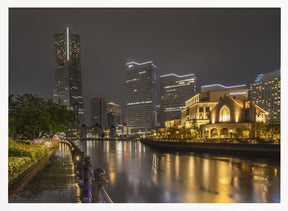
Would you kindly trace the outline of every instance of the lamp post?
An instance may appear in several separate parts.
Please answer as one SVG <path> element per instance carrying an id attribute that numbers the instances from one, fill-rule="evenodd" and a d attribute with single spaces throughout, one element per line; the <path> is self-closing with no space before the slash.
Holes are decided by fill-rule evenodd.
<path id="1" fill-rule="evenodd" d="M 232 137 L 232 130 L 231 129 L 229 130 L 230 134 L 230 140 Z"/>
<path id="2" fill-rule="evenodd" d="M 208 128 L 205 128 L 205 132 L 206 130 L 205 135 L 205 141 L 207 141 L 208 132 Z"/>

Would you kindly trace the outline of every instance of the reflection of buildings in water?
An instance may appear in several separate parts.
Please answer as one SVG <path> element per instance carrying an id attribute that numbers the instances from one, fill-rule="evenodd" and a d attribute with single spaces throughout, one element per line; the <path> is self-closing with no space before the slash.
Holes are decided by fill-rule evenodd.
<path id="1" fill-rule="evenodd" d="M 152 182 L 156 185 L 158 185 L 157 177 L 158 175 L 159 164 L 159 160 L 155 153 L 153 153 L 152 156 L 152 166 L 151 170 Z"/>
<path id="2" fill-rule="evenodd" d="M 175 170 L 175 179 L 178 181 L 180 178 L 179 179 L 180 175 L 180 166 L 179 155 L 176 155 L 175 158 L 175 166 L 174 164 Z"/>

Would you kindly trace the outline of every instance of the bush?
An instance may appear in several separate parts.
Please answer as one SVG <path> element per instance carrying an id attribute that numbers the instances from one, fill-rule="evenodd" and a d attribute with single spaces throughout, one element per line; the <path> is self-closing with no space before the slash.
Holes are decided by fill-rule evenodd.
<path id="1" fill-rule="evenodd" d="M 33 163 L 30 157 L 9 157 L 8 160 L 8 167 L 9 181 L 10 181 L 15 178 L 21 174 L 33 164 Z"/>
<path id="2" fill-rule="evenodd" d="M 50 141 L 43 142 L 36 144 L 28 144 L 28 140 L 23 141 L 19 142 L 16 142 L 11 139 L 9 139 L 9 153 L 8 168 L 9 182 L 20 175 L 30 167 L 44 157 L 48 155 L 49 149 L 58 146 L 58 142 L 54 143 L 50 138 Z"/>
<path id="3" fill-rule="evenodd" d="M 31 158 L 32 161 L 36 161 L 44 157 L 44 156 L 48 155 L 48 147 L 47 147 L 43 145 L 29 145 L 20 143 L 10 142 L 9 145 L 9 157 L 27 157 Z"/>

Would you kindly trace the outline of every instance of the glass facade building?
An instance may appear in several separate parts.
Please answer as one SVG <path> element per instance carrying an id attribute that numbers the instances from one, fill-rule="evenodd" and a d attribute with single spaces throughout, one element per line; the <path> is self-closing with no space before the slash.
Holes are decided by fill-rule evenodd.
<path id="1" fill-rule="evenodd" d="M 84 109 L 83 100 L 81 79 L 80 46 L 80 35 L 72 34 L 70 28 L 66 27 L 63 33 L 58 34 L 54 34 L 55 62 L 55 69 L 53 91 L 53 102 L 56 103 L 66 105 L 68 109 L 75 111 L 76 118 L 78 122 L 78 127 L 84 123 Z"/>
<path id="2" fill-rule="evenodd" d="M 152 61 L 142 63 L 130 62 L 126 64 L 126 121 L 127 125 L 128 133 L 132 134 L 139 133 L 144 133 L 153 128 L 156 124 L 155 116 L 156 116 L 155 108 L 156 98 L 156 67 Z"/>
<path id="3" fill-rule="evenodd" d="M 121 107 L 121 106 L 117 104 L 112 102 L 108 102 L 107 105 L 107 116 L 108 128 L 111 128 L 112 126 L 116 127 L 123 126 L 122 118 Z"/>
<path id="4" fill-rule="evenodd" d="M 268 112 L 268 121 L 275 121 L 279 123 L 280 123 L 280 102 L 281 90 L 280 70 L 275 71 L 263 74 L 259 74 L 251 85 L 250 84 L 249 96 L 256 104 Z"/>
<path id="5" fill-rule="evenodd" d="M 160 75 L 160 108 L 158 121 L 159 121 L 161 127 L 165 127 L 165 122 L 172 119 L 181 118 L 181 112 L 185 107 L 185 101 L 192 97 L 196 91 L 196 78 L 194 74 L 180 75 L 172 74 Z"/>
<path id="6" fill-rule="evenodd" d="M 107 100 L 102 98 L 92 98 L 94 99 L 90 99 L 90 109 L 91 121 L 91 125 L 94 126 L 97 124 L 102 127 L 103 131 L 107 129 Z"/>

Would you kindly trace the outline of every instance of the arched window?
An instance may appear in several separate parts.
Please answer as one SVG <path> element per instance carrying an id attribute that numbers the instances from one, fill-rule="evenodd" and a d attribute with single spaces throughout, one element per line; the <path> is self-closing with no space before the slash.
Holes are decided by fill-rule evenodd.
<path id="1" fill-rule="evenodd" d="M 218 136 L 218 132 L 216 128 L 213 128 L 210 133 L 210 136 L 213 138 L 217 138 Z"/>
<path id="2" fill-rule="evenodd" d="M 223 106 L 220 111 L 220 120 L 218 121 L 223 122 L 230 122 L 230 110 L 227 106 Z"/>

